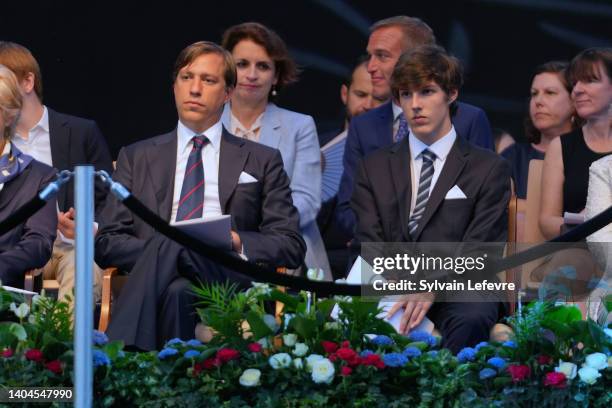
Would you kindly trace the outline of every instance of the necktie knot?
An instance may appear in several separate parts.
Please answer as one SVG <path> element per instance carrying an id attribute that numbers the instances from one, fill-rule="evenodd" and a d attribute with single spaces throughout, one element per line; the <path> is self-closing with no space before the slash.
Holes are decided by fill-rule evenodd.
<path id="1" fill-rule="evenodd" d="M 431 151 L 427 149 L 424 149 L 421 154 L 424 163 L 425 161 L 433 163 L 437 157 L 436 154 Z"/>
<path id="2" fill-rule="evenodd" d="M 192 137 L 193 147 L 194 150 L 198 149 L 202 149 L 208 142 L 209 144 L 209 139 L 204 135 L 196 135 Z"/>

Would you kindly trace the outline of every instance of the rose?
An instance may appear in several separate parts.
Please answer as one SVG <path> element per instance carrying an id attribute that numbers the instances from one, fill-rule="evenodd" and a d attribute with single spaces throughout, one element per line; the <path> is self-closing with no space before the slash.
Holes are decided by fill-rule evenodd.
<path id="1" fill-rule="evenodd" d="M 321 383 L 330 384 L 333 380 L 335 369 L 333 363 L 326 358 L 321 359 L 316 361 L 312 364 L 312 379 L 314 383 L 321 384 Z"/>
<path id="2" fill-rule="evenodd" d="M 384 362 L 383 362 L 378 354 L 370 354 L 363 358 L 362 363 L 365 366 L 373 366 L 377 368 L 378 369 L 383 369 L 385 366 Z"/>
<path id="3" fill-rule="evenodd" d="M 338 344 L 335 343 L 330 341 L 324 341 L 326 340 L 322 341 L 321 340 L 321 344 L 327 354 L 333 353 L 337 351 L 339 347 Z"/>
<path id="4" fill-rule="evenodd" d="M 257 353 L 261 352 L 263 348 L 261 344 L 259 343 L 250 343 L 247 347 L 249 351 L 256 353 Z"/>
<path id="5" fill-rule="evenodd" d="M 202 364 L 202 368 L 210 370 L 221 365 L 221 361 L 217 358 L 216 357 L 214 358 L 209 358 L 203 361 Z"/>
<path id="6" fill-rule="evenodd" d="M 564 374 L 567 378 L 571 380 L 575 378 L 577 371 L 577 365 L 569 362 L 564 362 L 560 359 L 559 364 L 555 369 L 555 372 L 559 372 Z"/>
<path id="7" fill-rule="evenodd" d="M 269 363 L 272 368 L 276 370 L 278 369 L 285 368 L 289 367 L 291 365 L 292 359 L 290 355 L 286 353 L 279 353 L 272 355 L 269 359 Z"/>
<path id="8" fill-rule="evenodd" d="M 594 384 L 601 375 L 597 369 L 587 366 L 586 366 L 577 371 L 581 381 L 585 383 L 590 385 Z"/>
<path id="9" fill-rule="evenodd" d="M 544 385 L 553 388 L 564 388 L 567 384 L 567 379 L 566 375 L 561 372 L 548 372 L 545 376 L 544 381 Z"/>
<path id="10" fill-rule="evenodd" d="M 531 370 L 529 366 L 525 365 L 509 365 L 508 370 L 510 373 L 513 381 L 516 382 L 522 381 L 531 375 Z"/>
<path id="11" fill-rule="evenodd" d="M 296 344 L 297 340 L 297 335 L 292 333 L 290 333 L 282 336 L 284 345 L 288 347 L 292 347 Z"/>
<path id="12" fill-rule="evenodd" d="M 248 387 L 253 387 L 259 385 L 260 381 L 261 374 L 260 370 L 256 369 L 246 369 L 242 374 L 239 379 L 239 383 L 243 386 Z"/>
<path id="13" fill-rule="evenodd" d="M 25 358 L 31 361 L 39 362 L 43 360 L 43 353 L 38 349 L 30 349 L 25 352 Z"/>
<path id="14" fill-rule="evenodd" d="M 309 349 L 307 345 L 303 343 L 297 343 L 295 346 L 294 350 L 293 348 L 293 354 L 298 357 L 302 357 L 305 356 Z"/>
<path id="15" fill-rule="evenodd" d="M 306 367 L 308 371 L 312 371 L 313 365 L 315 362 L 320 360 L 324 358 L 323 356 L 316 354 L 310 354 L 306 359 Z"/>
<path id="16" fill-rule="evenodd" d="M 1 352 L 2 357 L 7 358 L 9 358 L 13 356 L 13 350 L 10 348 L 6 348 Z"/>
<path id="17" fill-rule="evenodd" d="M 343 366 L 341 369 L 341 375 L 345 377 L 349 376 L 352 373 L 353 369 L 347 366 Z"/>
<path id="18" fill-rule="evenodd" d="M 348 361 L 354 359 L 357 355 L 357 353 L 353 350 L 349 348 L 340 348 L 336 353 L 338 357 L 339 358 L 343 360 Z"/>
<path id="19" fill-rule="evenodd" d="M 222 348 L 217 351 L 216 357 L 221 363 L 225 363 L 239 358 L 240 354 L 237 350 L 228 348 Z"/>
<path id="20" fill-rule="evenodd" d="M 58 360 L 54 360 L 49 362 L 45 365 L 48 370 L 58 375 L 62 373 L 62 369 L 61 362 Z"/>
<path id="21" fill-rule="evenodd" d="M 537 357 L 537 361 L 539 365 L 548 365 L 552 363 L 552 359 L 550 356 L 546 355 L 540 355 Z"/>
<path id="22" fill-rule="evenodd" d="M 583 364 L 583 367 L 587 366 L 595 369 L 599 371 L 608 367 L 608 363 L 606 354 L 600 353 L 592 353 L 586 357 L 585 364 Z"/>

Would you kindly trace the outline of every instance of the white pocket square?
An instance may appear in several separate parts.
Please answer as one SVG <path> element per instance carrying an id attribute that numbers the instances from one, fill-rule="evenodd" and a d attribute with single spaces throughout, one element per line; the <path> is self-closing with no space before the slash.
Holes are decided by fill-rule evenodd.
<path id="1" fill-rule="evenodd" d="M 238 184 L 241 184 L 254 183 L 259 181 L 256 178 L 249 174 L 243 171 L 241 173 L 239 177 Z"/>
<path id="2" fill-rule="evenodd" d="M 445 197 L 445 200 L 454 199 L 465 199 L 467 198 L 464 192 L 456 185 L 450 189 L 447 193 Z"/>

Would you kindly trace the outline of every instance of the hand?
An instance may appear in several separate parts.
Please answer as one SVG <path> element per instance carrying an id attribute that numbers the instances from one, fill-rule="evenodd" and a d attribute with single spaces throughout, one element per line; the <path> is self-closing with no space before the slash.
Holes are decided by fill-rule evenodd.
<path id="1" fill-rule="evenodd" d="M 386 317 L 387 319 L 394 315 L 399 309 L 404 308 L 403 316 L 402 316 L 399 330 L 400 334 L 406 334 L 420 324 L 428 311 L 431 307 L 436 295 L 430 292 L 418 293 L 405 295 L 391 307 Z"/>
<path id="2" fill-rule="evenodd" d="M 243 253 L 242 252 L 242 245 L 239 234 L 238 233 L 232 230 L 231 232 L 232 246 L 233 250 L 239 254 Z"/>
<path id="3" fill-rule="evenodd" d="M 63 234 L 65 238 L 71 239 L 75 239 L 75 221 L 74 223 L 75 212 L 74 208 L 71 207 L 68 211 L 64 212 L 58 212 L 58 230 Z"/>

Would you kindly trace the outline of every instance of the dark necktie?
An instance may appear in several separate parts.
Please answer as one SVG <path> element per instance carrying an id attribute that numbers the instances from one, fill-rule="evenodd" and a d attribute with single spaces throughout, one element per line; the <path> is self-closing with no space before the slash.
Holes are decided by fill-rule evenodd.
<path id="1" fill-rule="evenodd" d="M 408 123 L 407 122 L 403 113 L 402 112 L 399 116 L 399 124 L 398 129 L 395 135 L 394 136 L 394 142 L 398 142 L 402 140 L 408 135 L 409 131 Z"/>
<path id="2" fill-rule="evenodd" d="M 422 161 L 418 190 L 414 210 L 413 210 L 408 223 L 408 227 L 410 235 L 413 236 L 417 229 L 419 221 L 424 213 L 428 199 L 431 183 L 434 173 L 434 168 L 433 164 L 436 157 L 436 154 L 426 149 L 421 154 L 423 163 Z"/>
<path id="3" fill-rule="evenodd" d="M 204 170 L 202 156 L 202 150 L 209 140 L 206 136 L 202 135 L 192 137 L 193 146 L 188 158 L 176 217 L 176 221 L 188 220 L 202 217 L 204 201 Z"/>

